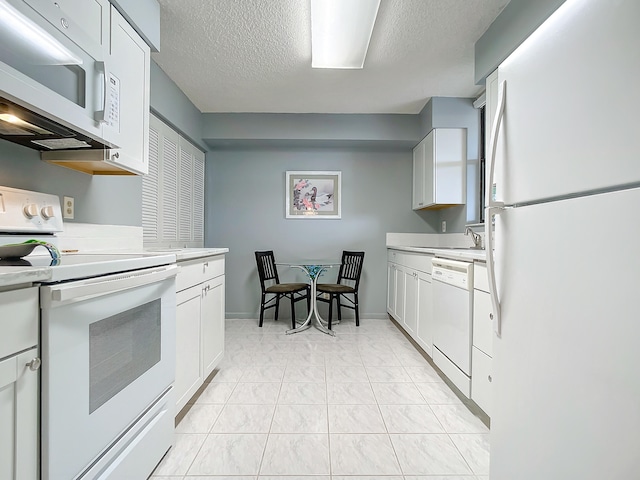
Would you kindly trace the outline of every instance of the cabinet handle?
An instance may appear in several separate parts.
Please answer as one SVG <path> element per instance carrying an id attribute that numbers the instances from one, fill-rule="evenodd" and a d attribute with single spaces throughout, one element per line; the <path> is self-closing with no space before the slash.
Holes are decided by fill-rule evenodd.
<path id="1" fill-rule="evenodd" d="M 491 314 L 490 312 L 489 317 L 492 321 L 494 317 L 492 312 Z"/>
<path id="2" fill-rule="evenodd" d="M 492 380 L 492 376 L 490 375 L 488 375 L 488 380 L 491 384 Z"/>
<path id="3" fill-rule="evenodd" d="M 41 364 L 41 362 L 40 358 L 37 357 L 30 361 L 31 362 L 26 363 L 26 367 L 27 365 L 31 371 L 36 371 L 40 368 Z"/>
<path id="4" fill-rule="evenodd" d="M 119 152 L 115 152 L 112 156 L 112 158 L 117 159 L 119 158 Z"/>

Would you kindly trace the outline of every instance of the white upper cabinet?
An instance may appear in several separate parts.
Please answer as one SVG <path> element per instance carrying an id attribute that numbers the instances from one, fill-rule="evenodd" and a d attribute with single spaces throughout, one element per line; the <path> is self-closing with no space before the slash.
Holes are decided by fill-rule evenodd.
<path id="1" fill-rule="evenodd" d="M 413 197 L 412 206 L 414 210 L 426 208 L 442 208 L 450 206 L 466 204 L 466 130 L 459 128 L 439 128 L 432 130 L 413 150 Z"/>
<path id="2" fill-rule="evenodd" d="M 141 174 L 148 174 L 150 62 L 150 50 L 148 46 L 115 8 L 111 7 L 110 49 L 107 61 L 107 76 L 110 111 L 108 123 L 104 126 L 104 135 L 106 140 L 120 147 L 109 152 L 111 162 L 120 165 L 129 171 Z"/>

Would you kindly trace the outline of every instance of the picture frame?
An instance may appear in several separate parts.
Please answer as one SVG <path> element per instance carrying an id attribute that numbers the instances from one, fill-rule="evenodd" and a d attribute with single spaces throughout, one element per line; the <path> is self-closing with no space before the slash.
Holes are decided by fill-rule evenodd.
<path id="1" fill-rule="evenodd" d="M 287 219 L 341 219 L 341 171 L 286 171 L 285 194 L 285 210 Z"/>

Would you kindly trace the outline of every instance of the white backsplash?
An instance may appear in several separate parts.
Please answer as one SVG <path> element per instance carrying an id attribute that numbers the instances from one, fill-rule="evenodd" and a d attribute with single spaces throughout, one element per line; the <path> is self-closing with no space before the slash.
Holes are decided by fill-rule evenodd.
<path id="1" fill-rule="evenodd" d="M 68 222 L 64 224 L 64 231 L 57 234 L 58 240 L 58 248 L 62 251 L 69 251 L 81 253 L 112 252 L 141 252 L 143 249 L 143 227 L 111 225 L 104 225 L 80 223 L 70 223 Z"/>
<path id="2" fill-rule="evenodd" d="M 473 246 L 473 241 L 471 237 L 462 233 L 427 234 L 407 233 L 386 233 L 386 246 L 393 246 L 431 247 L 469 247 Z M 479 229 L 474 228 L 474 232 L 478 233 L 482 238 L 482 245 L 484 245 L 484 232 Z"/>

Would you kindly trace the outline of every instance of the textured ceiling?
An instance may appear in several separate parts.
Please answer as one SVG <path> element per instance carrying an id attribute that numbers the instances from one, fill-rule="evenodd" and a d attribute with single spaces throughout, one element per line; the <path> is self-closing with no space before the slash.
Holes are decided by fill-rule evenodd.
<path id="1" fill-rule="evenodd" d="M 343 113 L 418 113 L 431 96 L 473 97 L 482 90 L 474 84 L 473 60 L 475 43 L 510 0 L 382 0 L 363 70 L 328 70 L 311 68 L 310 0 L 159 0 L 161 7 L 161 52 L 153 54 L 154 59 L 201 112 Z"/>

